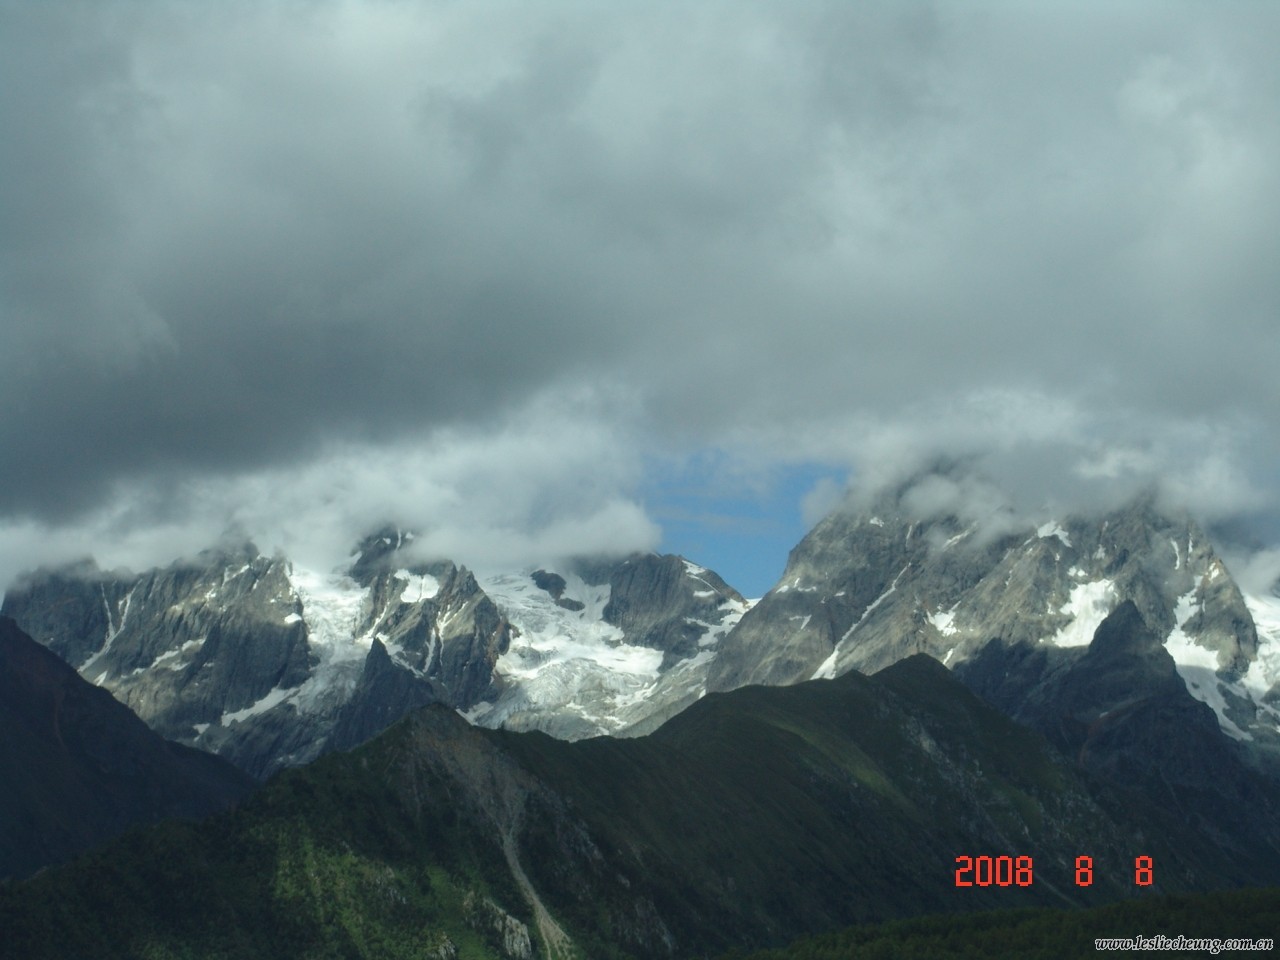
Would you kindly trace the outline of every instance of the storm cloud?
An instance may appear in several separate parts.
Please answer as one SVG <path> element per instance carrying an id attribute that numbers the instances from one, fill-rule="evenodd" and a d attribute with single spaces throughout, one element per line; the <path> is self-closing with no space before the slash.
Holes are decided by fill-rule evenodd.
<path id="1" fill-rule="evenodd" d="M 330 531 L 334 543 L 380 518 L 439 531 L 439 548 L 524 558 L 541 550 L 653 546 L 660 536 L 637 492 L 647 470 L 710 449 L 765 471 L 777 463 L 824 462 L 871 484 L 945 453 L 972 456 L 1028 508 L 1080 502 L 1152 482 L 1212 518 L 1275 511 L 1280 466 L 1280 231 L 1280 12 L 1271 4 L 959 4 L 231 2 L 14 2 L 0 7 L 0 369 L 0 575 L 58 549 L 187 551 L 218 528 Z"/>

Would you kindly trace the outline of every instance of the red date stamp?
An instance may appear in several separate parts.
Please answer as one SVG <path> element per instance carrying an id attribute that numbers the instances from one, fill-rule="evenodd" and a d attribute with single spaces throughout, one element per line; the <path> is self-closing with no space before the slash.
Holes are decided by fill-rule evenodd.
<path id="1" fill-rule="evenodd" d="M 962 855 L 956 857 L 955 887 L 1032 886 L 1034 881 L 1034 867 L 1033 858 L 1029 856 L 975 856 Z M 1134 884 L 1138 886 L 1151 886 L 1154 881 L 1154 861 L 1150 856 L 1142 855 L 1134 859 Z M 1091 856 L 1084 855 L 1075 857 L 1074 878 L 1076 886 L 1085 887 L 1092 885 L 1094 878 L 1094 862 Z"/>

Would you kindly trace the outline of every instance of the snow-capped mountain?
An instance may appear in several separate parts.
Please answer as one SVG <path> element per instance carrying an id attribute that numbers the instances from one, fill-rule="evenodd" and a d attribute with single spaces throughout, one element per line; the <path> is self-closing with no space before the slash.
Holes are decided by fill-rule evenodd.
<path id="1" fill-rule="evenodd" d="M 724 637 L 751 605 L 715 573 L 674 555 L 636 555 L 616 563 L 577 563 L 562 574 L 540 569 L 529 574 L 499 574 L 482 578 L 482 586 L 516 627 L 514 639 L 496 666 L 502 693 L 466 714 L 476 723 L 519 729 L 539 729 L 567 739 L 604 734 L 646 732 L 706 693 L 706 671 Z"/>
<path id="2" fill-rule="evenodd" d="M 573 564 L 573 569 L 488 574 L 482 578 L 448 561 L 411 562 L 412 534 L 386 529 L 364 540 L 347 569 L 323 574 L 261 553 L 252 544 L 205 552 L 193 560 L 138 574 L 106 573 L 92 565 L 35 574 L 6 595 L 2 610 L 91 681 L 111 691 L 165 737 L 220 753 L 257 776 L 361 743 L 419 705 L 443 701 L 481 725 L 544 730 L 566 739 L 648 729 L 705 693 L 705 668 L 723 637 L 747 609 L 747 602 L 714 574 L 677 557 L 653 555 Z"/>
<path id="3" fill-rule="evenodd" d="M 724 690 L 750 683 L 786 684 L 858 670 L 871 673 L 917 652 L 928 653 L 954 669 L 991 641 L 1085 651 L 1104 618 L 1126 601 L 1132 601 L 1144 622 L 1161 638 L 1190 694 L 1213 709 L 1224 734 L 1266 752 L 1280 748 L 1280 690 L 1280 599 L 1244 596 L 1203 531 L 1188 516 L 1165 516 L 1148 496 L 1101 517 L 1068 517 L 994 537 L 952 515 L 922 516 L 911 510 L 911 483 L 883 496 L 867 510 L 835 512 L 819 523 L 793 551 L 781 581 L 744 616 L 709 669 L 709 688 Z"/>
<path id="4" fill-rule="evenodd" d="M 343 571 L 317 572 L 247 546 L 210 551 L 192 561 L 140 574 L 109 574 L 90 566 L 36 573 L 8 593 L 2 610 L 92 681 L 109 689 L 164 736 L 221 753 L 257 776 L 362 742 L 417 706 L 442 701 L 482 726 L 541 730 L 565 739 L 646 733 L 706 693 L 754 683 L 777 684 L 878 670 L 920 651 L 960 669 L 998 640 L 1011 649 L 1057 651 L 1052 662 L 1064 668 L 1085 654 L 1101 622 L 1128 600 L 1161 643 L 1188 693 L 1213 710 L 1220 730 L 1256 760 L 1280 761 L 1280 595 L 1244 596 L 1206 535 L 1189 517 L 1163 513 L 1148 496 L 1103 516 L 1068 516 L 1025 529 L 969 523 L 945 512 L 924 514 L 914 493 L 929 474 L 882 495 L 866 509 L 836 511 L 818 524 L 792 552 L 782 580 L 759 602 L 747 601 L 714 573 L 679 557 L 651 554 L 520 571 L 471 571 L 447 561 L 418 562 L 411 534 L 388 528 L 366 539 Z"/>

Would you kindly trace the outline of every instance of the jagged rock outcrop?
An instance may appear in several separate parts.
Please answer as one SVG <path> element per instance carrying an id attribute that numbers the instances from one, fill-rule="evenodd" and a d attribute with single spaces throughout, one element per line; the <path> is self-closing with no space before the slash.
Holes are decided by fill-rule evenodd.
<path id="1" fill-rule="evenodd" d="M 286 562 L 261 556 L 250 544 L 233 551 L 207 551 L 193 561 L 138 575 L 107 574 L 88 563 L 69 574 L 36 575 L 6 594 L 3 610 L 80 671 L 89 681 L 104 686 L 166 738 L 190 741 L 196 729 L 256 703 L 274 689 L 296 686 L 306 678 L 312 664 L 296 600 L 291 596 Z"/>
<path id="2" fill-rule="evenodd" d="M 678 556 L 647 554 L 629 558 L 613 567 L 609 575 L 610 599 L 603 611 L 604 620 L 620 628 L 631 643 L 664 651 L 662 667 L 667 668 L 698 653 L 701 641 L 723 618 L 723 607 L 727 601 L 741 603 L 744 599 L 717 575 Z"/>
<path id="3" fill-rule="evenodd" d="M 543 730 L 567 738 L 650 729 L 703 694 L 706 669 L 721 640 L 746 609 L 746 602 L 715 574 L 678 557 L 646 555 L 565 565 L 565 569 L 490 575 L 481 583 L 471 571 L 447 561 L 415 560 L 412 534 L 387 528 L 364 539 L 347 571 L 324 574 L 295 567 L 285 557 L 263 557 L 252 544 L 207 551 L 193 560 L 140 574 L 100 571 L 89 562 L 61 571 L 38 571 L 7 593 L 3 610 L 36 629 L 48 647 L 73 660 L 84 676 L 112 691 L 165 736 L 218 753 L 259 777 L 315 758 L 326 750 L 352 748 L 418 706 L 439 701 L 484 724 Z"/>
<path id="4" fill-rule="evenodd" d="M 324 575 L 295 568 L 285 557 L 264 557 L 252 544 L 208 551 L 191 560 L 141 574 L 107 573 L 88 563 L 63 571 L 39 571 L 6 593 L 3 612 L 34 628 L 49 648 L 70 659 L 84 677 L 110 690 L 162 735 L 221 754 L 260 778 L 286 765 L 308 762 L 325 750 L 355 745 L 416 707 L 437 700 L 465 710 L 496 689 L 495 664 L 510 642 L 510 626 L 467 569 L 445 562 L 399 568 L 390 562 L 406 535 L 387 536 L 384 531 L 365 540 L 348 573 Z"/>
<path id="5" fill-rule="evenodd" d="M 512 916 L 487 897 L 480 896 L 472 892 L 464 900 L 463 907 L 470 925 L 478 931 L 495 940 L 504 957 L 514 960 L 530 960 L 534 957 L 533 946 L 527 925 Z"/>
<path id="6" fill-rule="evenodd" d="M 495 575 L 484 578 L 483 587 L 515 625 L 517 634 L 497 669 L 504 686 L 499 697 L 467 714 L 479 724 L 517 729 L 538 729 L 569 740 L 603 734 L 634 735 L 648 732 L 704 694 L 706 673 L 724 638 L 750 605 L 715 573 L 674 555 L 638 554 L 620 559 L 577 560 L 557 571 L 539 569 L 530 574 Z"/>
<path id="7" fill-rule="evenodd" d="M 333 727 L 326 741 L 326 749 L 348 750 L 370 739 L 399 719 L 408 711 L 435 702 L 448 702 L 448 693 L 440 683 L 397 665 L 391 658 L 382 640 L 374 639 L 362 673 L 349 700 L 338 710 Z"/>
<path id="8" fill-rule="evenodd" d="M 992 639 L 1057 649 L 1086 647 L 1106 615 L 1128 600 L 1169 650 L 1187 690 L 1214 709 L 1227 735 L 1255 744 L 1259 755 L 1280 752 L 1280 713 L 1265 708 L 1264 693 L 1278 678 L 1266 674 L 1270 660 L 1259 655 L 1259 638 L 1251 608 L 1205 534 L 1188 516 L 1164 514 L 1149 495 L 1102 516 L 1067 517 L 1029 529 L 1015 529 L 1007 522 L 980 525 L 947 512 L 922 510 L 917 492 L 938 478 L 927 474 L 904 483 L 861 510 L 839 510 L 822 521 L 794 548 L 781 582 L 742 618 L 709 668 L 708 688 L 724 690 L 748 683 L 792 683 L 815 676 L 835 676 L 852 669 L 875 670 L 921 651 L 952 667 L 967 660 Z"/>

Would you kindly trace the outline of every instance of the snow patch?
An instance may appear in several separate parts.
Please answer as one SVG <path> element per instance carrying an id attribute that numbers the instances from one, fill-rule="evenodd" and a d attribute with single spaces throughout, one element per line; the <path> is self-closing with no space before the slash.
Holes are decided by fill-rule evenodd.
<path id="1" fill-rule="evenodd" d="M 696 564 L 684 558 L 682 561 L 687 574 L 692 577 L 700 579 L 708 573 L 707 569 Z"/>
<path id="2" fill-rule="evenodd" d="M 336 573 L 324 574 L 291 565 L 287 571 L 289 581 L 302 606 L 309 648 L 319 661 L 312 675 L 289 697 L 303 713 L 321 712 L 347 700 L 355 687 L 372 643 L 372 636 L 368 633 L 360 634 L 360 628 L 370 609 L 370 590 L 344 574 Z"/>
<path id="3" fill-rule="evenodd" d="M 726 598 L 719 606 L 719 611 L 725 611 L 719 623 L 714 624 L 698 620 L 690 621 L 706 628 L 706 632 L 698 640 L 699 646 L 704 648 L 713 646 L 739 622 L 744 614 L 759 601 L 755 600 L 742 601 Z"/>
<path id="4" fill-rule="evenodd" d="M 1091 641 L 1098 627 L 1111 611 L 1115 603 L 1114 583 L 1106 578 L 1095 581 L 1074 585 L 1066 603 L 1060 608 L 1059 613 L 1069 616 L 1072 620 L 1052 636 L 1043 641 L 1061 647 L 1087 646 Z"/>
<path id="5" fill-rule="evenodd" d="M 357 631 L 369 608 L 369 588 L 362 586 L 345 574 L 324 574 L 292 566 L 288 573 L 290 584 L 302 602 L 303 618 L 307 626 L 309 643 L 324 661 L 364 658 L 368 654 L 371 638 L 357 638 Z"/>
<path id="6" fill-rule="evenodd" d="M 183 655 L 188 654 L 202 646 L 207 638 L 201 637 L 186 642 L 180 647 L 166 652 L 160 655 L 152 662 L 151 667 L 162 667 L 175 671 L 183 670 L 188 664 L 178 659 Z"/>
<path id="7" fill-rule="evenodd" d="M 1227 714 L 1226 691 L 1245 700 L 1252 700 L 1265 712 L 1270 709 L 1259 701 L 1266 689 L 1258 689 L 1264 681 L 1269 667 L 1280 667 L 1280 662 L 1272 661 L 1259 667 L 1264 652 L 1264 630 L 1259 626 L 1259 659 L 1255 661 L 1241 683 L 1235 684 L 1225 682 L 1217 675 L 1218 663 L 1217 653 L 1198 644 L 1185 631 L 1185 625 L 1201 609 L 1196 600 L 1196 590 L 1192 589 L 1178 599 L 1175 608 L 1175 625 L 1165 643 L 1165 648 L 1175 661 L 1175 667 L 1190 694 L 1213 709 L 1223 733 L 1237 740 L 1253 740 L 1252 735 L 1240 728 Z M 1258 613 L 1247 596 L 1246 602 L 1258 625 L 1258 614 L 1266 615 L 1265 605 L 1258 605 Z M 1251 681 L 1251 676 L 1259 682 L 1256 687 Z M 1274 646 L 1270 646 L 1269 653 L 1274 656 Z"/>
<path id="8" fill-rule="evenodd" d="M 848 639 L 889 596 L 894 593 L 901 578 L 911 567 L 908 563 L 897 575 L 887 589 L 870 604 L 863 611 L 858 621 L 849 628 L 841 638 L 841 643 Z"/>
<path id="9" fill-rule="evenodd" d="M 1258 638 L 1257 656 L 1242 679 L 1243 684 L 1255 700 L 1260 700 L 1275 684 L 1280 683 L 1280 597 L 1244 595 L 1244 600 L 1254 621 Z"/>
<path id="10" fill-rule="evenodd" d="M 295 612 L 286 615 L 283 621 L 286 624 L 291 624 L 299 622 L 303 619 L 301 615 Z"/>
<path id="11" fill-rule="evenodd" d="M 955 607 L 950 610 L 944 611 L 937 611 L 930 615 L 929 621 L 942 636 L 950 636 L 957 633 L 957 629 L 954 624 L 955 614 Z"/>
<path id="12" fill-rule="evenodd" d="M 582 661 L 609 671 L 652 679 L 657 677 L 663 657 L 662 651 L 625 643 L 622 630 L 604 621 L 603 612 L 611 594 L 609 585 L 590 585 L 574 574 L 564 575 L 566 586 L 563 596 L 584 604 L 582 611 L 570 611 L 558 605 L 525 574 L 488 576 L 481 581 L 481 586 L 520 632 L 497 662 L 497 673 L 527 682 L 549 671 L 555 671 L 574 661 Z"/>
<path id="13" fill-rule="evenodd" d="M 113 623 L 112 611 L 105 595 L 105 590 L 100 584 L 100 592 L 108 625 L 104 640 L 104 644 L 96 653 L 91 655 L 80 667 L 78 672 L 83 673 L 109 652 L 115 640 L 124 629 L 126 625 L 132 598 L 136 587 L 130 589 L 121 602 L 117 604 L 118 621 Z M 100 686 L 109 672 L 103 672 L 94 683 Z"/>
<path id="14" fill-rule="evenodd" d="M 396 570 L 393 576 L 396 580 L 404 581 L 405 585 L 400 596 L 400 603 L 411 604 L 434 598 L 439 594 L 440 584 L 437 578 L 428 574 L 419 575 L 410 573 L 407 569 Z"/>
<path id="15" fill-rule="evenodd" d="M 815 671 L 810 678 L 811 680 L 822 679 L 833 679 L 835 676 L 835 670 L 837 658 L 839 650 L 839 644 Z"/>
<path id="16" fill-rule="evenodd" d="M 1215 673 L 1218 666 L 1218 657 L 1216 652 L 1208 649 L 1195 642 L 1184 630 L 1185 625 L 1199 610 L 1194 589 L 1178 599 L 1175 608 L 1175 625 L 1165 642 L 1166 651 L 1171 655 L 1179 669 L 1186 667 L 1203 668 Z"/>
<path id="17" fill-rule="evenodd" d="M 250 717 L 263 713 L 297 693 L 298 688 L 283 689 L 278 687 L 270 691 L 258 701 L 248 707 L 232 712 L 224 712 L 220 721 L 221 726 L 225 726 L 246 720 Z"/>
<path id="18" fill-rule="evenodd" d="M 1042 539 L 1046 539 L 1056 537 L 1067 547 L 1071 547 L 1072 544 L 1067 531 L 1055 520 L 1046 523 L 1037 528 L 1037 536 Z"/>
<path id="19" fill-rule="evenodd" d="M 872 516 L 867 522 L 871 525 L 879 527 L 884 527 L 884 521 L 877 516 Z"/>
<path id="20" fill-rule="evenodd" d="M 464 711 L 460 709 L 456 712 L 461 716 L 469 723 L 473 725 L 478 725 L 480 720 L 487 714 L 493 710 L 496 705 L 490 701 L 481 701 L 468 710 Z"/>
<path id="21" fill-rule="evenodd" d="M 843 635 L 829 656 L 814 672 L 810 679 L 834 679 L 836 662 L 842 646 L 850 637 L 889 596 L 894 593 L 901 578 L 910 568 L 909 562 L 898 574 L 886 590 L 866 607 L 859 618 Z"/>
<path id="22" fill-rule="evenodd" d="M 1212 668 L 1178 664 L 1177 669 L 1192 696 L 1211 707 L 1217 716 L 1220 728 L 1225 734 L 1237 740 L 1253 740 L 1252 736 L 1238 727 L 1226 714 L 1227 705 L 1221 689 L 1226 686 L 1221 682 Z"/>
<path id="23" fill-rule="evenodd" d="M 497 660 L 496 674 L 513 682 L 493 704 L 479 704 L 462 716 L 483 726 L 498 726 L 511 717 L 529 718 L 547 714 L 574 714 L 603 734 L 619 730 L 645 715 L 647 703 L 659 689 L 683 691 L 686 696 L 699 697 L 705 693 L 706 667 L 716 656 L 715 646 L 755 602 L 724 598 L 718 606 L 719 622 L 687 619 L 705 631 L 699 639 L 699 651 L 662 672 L 663 651 L 628 643 L 622 631 L 602 619 L 611 595 L 609 585 L 588 584 L 575 574 L 561 573 L 567 583 L 562 597 L 584 604 L 582 611 L 571 611 L 559 605 L 524 572 L 479 575 L 480 586 L 518 630 L 507 652 Z M 697 579 L 706 570 L 686 561 L 686 574 Z"/>

